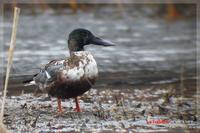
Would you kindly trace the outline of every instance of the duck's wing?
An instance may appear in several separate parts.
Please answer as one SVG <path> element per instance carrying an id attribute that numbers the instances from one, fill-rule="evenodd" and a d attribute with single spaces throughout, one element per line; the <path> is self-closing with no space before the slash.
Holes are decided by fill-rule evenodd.
<path id="1" fill-rule="evenodd" d="M 96 78 L 98 74 L 98 71 L 96 62 L 91 54 L 87 52 L 83 51 L 84 52 L 77 52 L 70 55 L 70 57 L 63 60 L 54 60 L 50 62 L 43 67 L 41 69 L 39 73 L 35 75 L 35 76 L 33 79 L 34 82 L 32 83 L 38 85 L 41 90 L 45 89 L 46 87 L 47 89 L 51 86 L 57 85 L 60 84 L 67 84 L 73 82 L 79 81 L 84 79 L 86 80 L 94 78 Z"/>
<path id="2" fill-rule="evenodd" d="M 57 74 L 58 72 L 63 70 L 64 68 L 64 64 L 65 60 L 54 60 L 50 62 L 40 69 L 40 72 L 33 78 L 36 84 L 40 84 L 38 85 L 42 87 L 42 88 L 46 86 L 52 82 L 56 80 L 57 76 Z"/>

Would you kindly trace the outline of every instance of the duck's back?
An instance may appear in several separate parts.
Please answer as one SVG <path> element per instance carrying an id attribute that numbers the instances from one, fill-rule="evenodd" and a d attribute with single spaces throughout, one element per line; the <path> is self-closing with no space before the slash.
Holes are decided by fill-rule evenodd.
<path id="1" fill-rule="evenodd" d="M 85 51 L 79 51 L 81 52 L 76 52 L 72 53 L 70 57 L 64 60 L 54 60 L 50 62 L 43 68 L 41 70 L 34 79 L 35 81 L 38 85 L 41 90 L 47 92 L 52 96 L 53 96 L 61 98 L 69 98 L 78 96 L 89 90 L 94 83 L 98 75 L 98 71 L 96 62 L 93 57 L 89 52 Z"/>

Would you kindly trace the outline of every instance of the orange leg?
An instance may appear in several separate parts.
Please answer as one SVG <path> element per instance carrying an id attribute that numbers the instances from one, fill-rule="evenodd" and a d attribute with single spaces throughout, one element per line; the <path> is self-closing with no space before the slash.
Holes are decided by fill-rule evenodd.
<path id="1" fill-rule="evenodd" d="M 81 112 L 79 104 L 78 97 L 75 97 L 76 106 L 76 110 L 77 112 Z"/>
<path id="2" fill-rule="evenodd" d="M 57 99 L 58 105 L 58 110 L 59 114 L 62 114 L 63 113 L 61 103 L 61 99 L 59 98 Z"/>

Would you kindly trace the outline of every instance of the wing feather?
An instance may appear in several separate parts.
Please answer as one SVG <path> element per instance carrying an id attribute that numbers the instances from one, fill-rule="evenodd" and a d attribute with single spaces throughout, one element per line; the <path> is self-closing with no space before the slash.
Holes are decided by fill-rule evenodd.
<path id="1" fill-rule="evenodd" d="M 35 82 L 37 83 L 44 84 L 48 84 L 52 82 L 56 79 L 56 76 L 59 71 L 63 70 L 64 66 L 64 61 L 66 60 L 59 60 L 55 61 L 55 59 L 52 63 L 52 61 L 47 64 L 42 68 L 41 69 L 39 73 L 34 77 Z"/>

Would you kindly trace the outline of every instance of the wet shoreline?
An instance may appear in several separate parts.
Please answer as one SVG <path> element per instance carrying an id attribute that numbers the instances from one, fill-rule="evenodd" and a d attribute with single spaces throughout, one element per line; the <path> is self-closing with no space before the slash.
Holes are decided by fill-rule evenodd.
<path id="1" fill-rule="evenodd" d="M 96 131 L 101 132 L 126 132 L 130 131 L 137 132 L 150 132 L 148 131 L 157 132 L 175 132 L 186 131 L 197 132 L 200 130 L 199 121 L 199 117 L 196 113 L 196 98 L 197 98 L 195 85 L 194 81 L 184 81 L 184 88 L 180 88 L 180 83 L 149 85 L 127 86 L 126 84 L 113 86 L 107 85 L 108 86 L 95 87 L 81 96 L 80 97 L 80 104 L 82 108 L 82 112 L 80 113 L 74 112 L 75 105 L 73 99 L 63 99 L 62 103 L 64 112 L 62 116 L 57 115 L 57 103 L 56 98 L 50 97 L 46 94 L 25 92 L 17 93 L 8 96 L 6 101 L 5 116 L 4 122 L 8 127 L 8 129 L 14 132 L 30 131 L 32 132 L 36 130 L 42 132 L 78 132 L 83 131 L 88 132 L 92 132 Z M 170 123 L 148 124 L 154 120 L 166 120 Z"/>
<path id="2" fill-rule="evenodd" d="M 114 89 L 125 89 L 129 88 L 129 89 L 150 87 L 151 86 L 165 86 L 172 85 L 177 86 L 178 91 L 181 86 L 182 83 L 184 87 L 189 88 L 190 88 L 193 95 L 196 91 L 196 87 L 197 80 L 195 76 L 187 75 L 185 74 L 181 80 L 181 75 L 177 75 L 166 72 L 158 72 L 160 73 L 154 74 L 157 72 L 151 73 L 153 72 L 145 72 L 143 71 L 139 72 L 139 71 L 134 73 L 120 72 L 116 73 L 106 72 L 100 72 L 100 73 L 95 85 L 94 84 L 93 88 L 98 89 L 110 88 L 111 90 Z M 32 78 L 32 75 L 16 75 L 16 74 L 10 76 L 8 88 L 8 94 L 11 95 L 20 94 L 22 91 L 26 93 L 32 93 L 36 91 L 37 87 L 33 85 L 26 86 L 23 82 L 27 80 Z M 3 84 L 3 80 L 1 81 L 1 84 Z"/>

